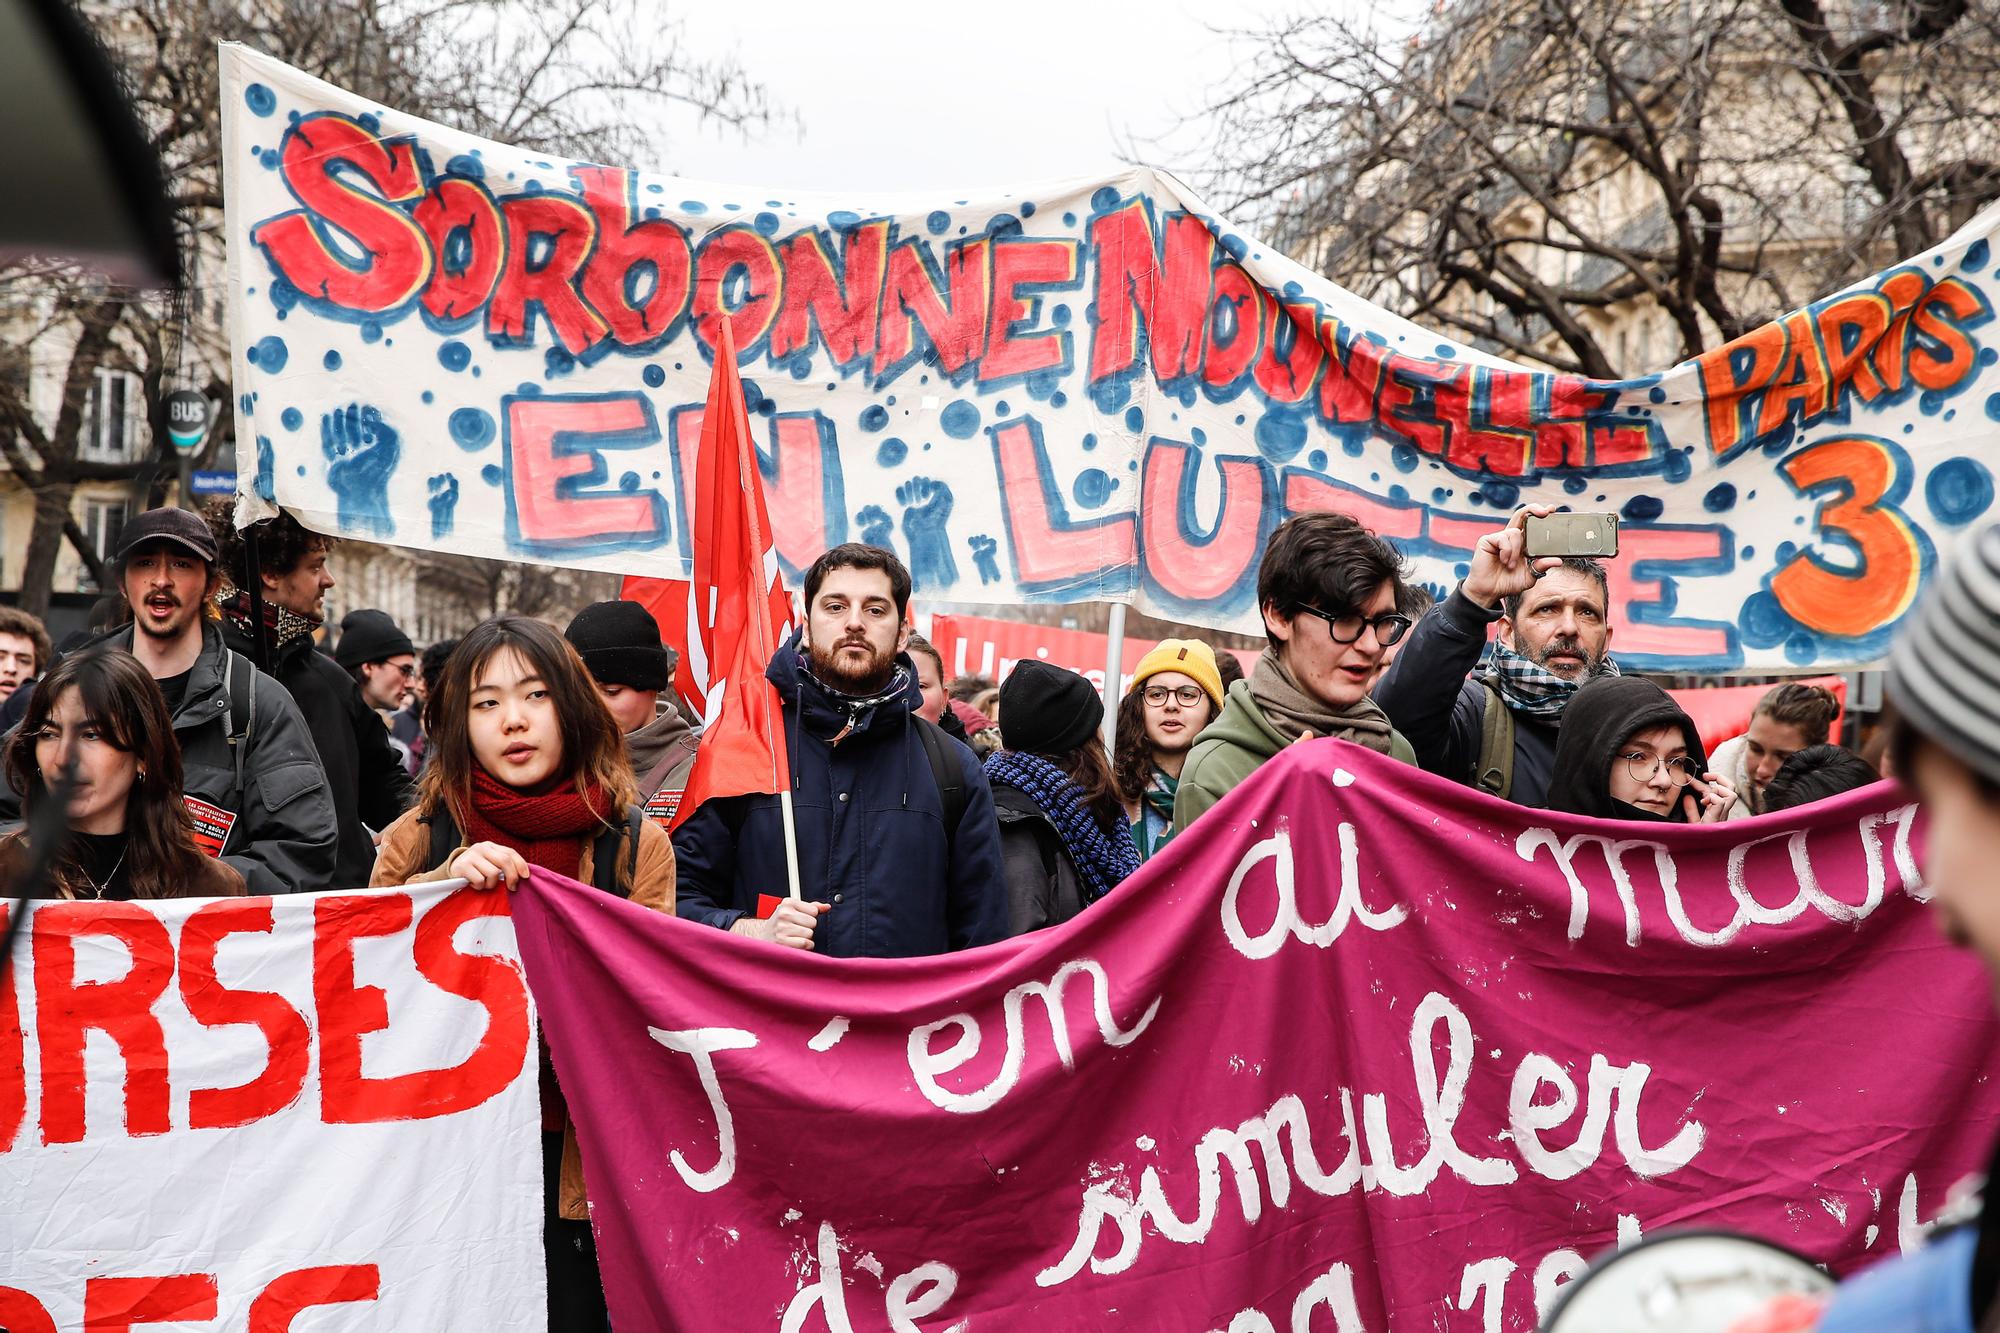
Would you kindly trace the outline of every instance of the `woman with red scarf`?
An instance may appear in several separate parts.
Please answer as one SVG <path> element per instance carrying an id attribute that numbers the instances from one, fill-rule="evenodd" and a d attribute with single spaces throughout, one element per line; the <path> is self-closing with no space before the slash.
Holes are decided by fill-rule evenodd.
<path id="1" fill-rule="evenodd" d="M 657 823 L 633 816 L 636 787 L 621 735 L 580 658 L 562 637 L 541 621 L 505 614 L 476 626 L 455 648 L 426 706 L 430 759 L 422 777 L 418 805 L 384 831 L 371 883 L 389 887 L 459 877 L 480 888 L 515 888 L 534 865 L 585 883 L 611 884 L 633 902 L 671 913 L 676 873 L 671 841 Z M 549 1204 L 545 1229 L 550 1333 L 608 1330 L 575 1135 L 545 1056 L 543 1063 L 545 1184 Z M 619 837 L 615 880 L 597 877 L 597 847 Z"/>

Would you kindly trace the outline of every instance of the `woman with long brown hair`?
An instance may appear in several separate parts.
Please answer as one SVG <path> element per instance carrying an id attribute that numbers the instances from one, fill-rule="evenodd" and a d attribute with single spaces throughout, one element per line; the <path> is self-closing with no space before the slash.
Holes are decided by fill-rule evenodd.
<path id="1" fill-rule="evenodd" d="M 674 855 L 667 834 L 641 811 L 622 736 L 576 651 L 551 627 L 527 617 L 503 614 L 472 629 L 452 652 L 424 710 L 429 752 L 416 806 L 384 831 L 372 883 L 393 886 L 460 877 L 481 888 L 516 887 L 535 865 L 670 913 L 675 889 Z M 545 1253 L 548 1264 L 549 1328 L 555 1333 L 608 1330 L 575 1134 L 544 1058 Z"/>
<path id="2" fill-rule="evenodd" d="M 182 794 L 183 767 L 166 704 L 157 685 L 135 658 L 120 650 L 101 648 L 74 653 L 62 659 L 37 686 L 4 755 L 8 778 L 23 799 L 30 826 L 64 773 L 73 769 L 74 783 L 65 806 L 67 828 L 39 896 L 79 899 L 154 899 L 242 895 L 244 879 L 233 867 L 201 853 Z M 0 839 L 0 885 L 15 894 L 31 853 L 27 828 Z"/>
<path id="3" fill-rule="evenodd" d="M 984 760 L 1001 832 L 1002 862 L 1008 893 L 1011 935 L 1069 920 L 1139 868 L 1139 858 L 1098 730 L 1104 707 L 1094 688 L 1079 674 L 1037 660 L 1018 664 L 1000 690 L 1002 749 Z"/>

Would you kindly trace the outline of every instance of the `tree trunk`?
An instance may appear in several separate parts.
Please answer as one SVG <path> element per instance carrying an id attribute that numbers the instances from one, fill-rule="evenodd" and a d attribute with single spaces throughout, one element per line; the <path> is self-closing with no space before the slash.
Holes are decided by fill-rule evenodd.
<path id="1" fill-rule="evenodd" d="M 40 618 L 46 619 L 52 593 L 56 561 L 64 536 L 64 530 L 75 488 L 70 482 L 49 482 L 35 492 L 35 516 L 27 548 L 21 583 L 20 608 Z"/>

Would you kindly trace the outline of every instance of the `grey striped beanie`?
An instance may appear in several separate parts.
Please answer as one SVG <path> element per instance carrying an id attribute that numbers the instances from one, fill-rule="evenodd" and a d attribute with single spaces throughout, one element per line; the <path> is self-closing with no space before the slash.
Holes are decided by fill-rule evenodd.
<path id="1" fill-rule="evenodd" d="M 1962 539 L 1949 563 L 1937 578 L 1890 651 L 1888 688 L 1891 701 L 1905 723 L 1988 779 L 2000 784 L 2000 525 L 1992 525 Z"/>

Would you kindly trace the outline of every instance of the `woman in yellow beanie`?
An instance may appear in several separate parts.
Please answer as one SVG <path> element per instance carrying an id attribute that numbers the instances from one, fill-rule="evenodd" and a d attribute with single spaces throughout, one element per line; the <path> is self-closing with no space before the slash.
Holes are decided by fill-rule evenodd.
<path id="1" fill-rule="evenodd" d="M 1199 733 L 1223 709 L 1224 691 L 1214 652 L 1207 643 L 1192 639 L 1167 639 L 1143 656 L 1118 711 L 1114 780 L 1142 860 L 1154 854 L 1171 836 L 1175 793 L 1182 766 Z"/>

